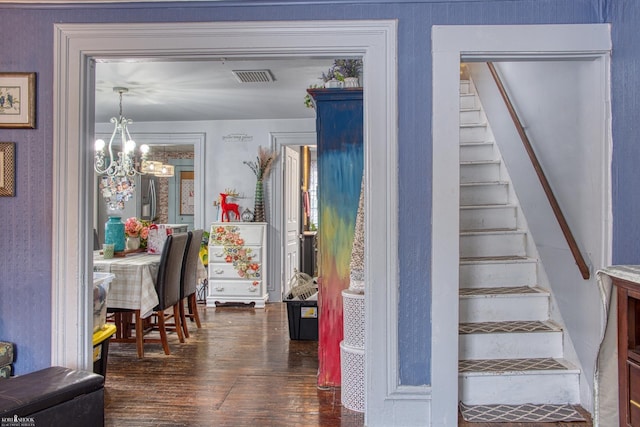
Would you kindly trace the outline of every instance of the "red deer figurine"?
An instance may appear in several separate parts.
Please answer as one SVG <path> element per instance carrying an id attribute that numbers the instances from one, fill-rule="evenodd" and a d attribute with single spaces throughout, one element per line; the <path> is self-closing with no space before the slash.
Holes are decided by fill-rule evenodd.
<path id="1" fill-rule="evenodd" d="M 226 222 L 230 222 L 229 212 L 233 212 L 235 216 L 235 220 L 239 220 L 240 216 L 239 209 L 239 205 L 235 203 L 227 203 L 226 200 L 229 194 L 224 193 L 220 193 L 220 205 L 222 209 L 222 214 L 221 221 L 225 223 L 225 216 L 226 218 Z"/>

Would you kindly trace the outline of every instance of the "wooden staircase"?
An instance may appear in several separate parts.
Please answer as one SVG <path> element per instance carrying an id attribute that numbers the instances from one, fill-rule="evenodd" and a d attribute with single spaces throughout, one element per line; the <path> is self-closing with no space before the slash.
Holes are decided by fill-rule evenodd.
<path id="1" fill-rule="evenodd" d="M 514 405 L 527 403 L 540 404 L 580 404 L 579 369 L 563 358 L 563 328 L 550 319 L 550 292 L 539 287 L 539 260 L 531 236 L 511 185 L 507 169 L 502 161 L 472 82 L 462 79 L 460 106 L 460 199 L 459 394 L 459 400 L 468 405 L 482 405 L 497 404 Z"/>

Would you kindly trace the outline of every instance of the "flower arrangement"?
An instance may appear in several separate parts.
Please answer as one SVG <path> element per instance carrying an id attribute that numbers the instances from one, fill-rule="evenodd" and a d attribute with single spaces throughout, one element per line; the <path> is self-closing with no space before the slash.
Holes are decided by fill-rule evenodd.
<path id="1" fill-rule="evenodd" d="M 258 155 L 255 162 L 244 161 L 243 163 L 248 165 L 257 177 L 256 185 L 254 207 L 254 222 L 265 222 L 266 218 L 264 210 L 263 180 L 267 178 L 271 169 L 273 163 L 277 156 L 277 152 L 260 146 L 258 151 Z"/>
<path id="2" fill-rule="evenodd" d="M 258 151 L 258 155 L 255 162 L 244 161 L 243 163 L 249 166 L 256 176 L 257 180 L 263 180 L 267 178 L 274 160 L 276 159 L 277 155 L 275 151 L 267 149 L 261 146 L 260 146 Z"/>
<path id="3" fill-rule="evenodd" d="M 129 217 L 125 222 L 125 235 L 128 237 L 140 237 L 140 248 L 146 248 L 149 230 L 149 226 L 151 225 L 151 221 L 139 219 L 135 217 Z"/>
<path id="4" fill-rule="evenodd" d="M 247 279 L 257 279 L 261 278 L 260 264 L 254 261 L 254 257 L 253 250 L 244 246 L 244 240 L 240 235 L 238 231 L 239 227 L 235 226 L 218 226 L 209 237 L 209 243 L 215 245 L 224 247 L 225 262 L 231 263 L 238 273 L 239 277 Z M 260 282 L 254 281 L 253 284 L 256 285 Z"/>

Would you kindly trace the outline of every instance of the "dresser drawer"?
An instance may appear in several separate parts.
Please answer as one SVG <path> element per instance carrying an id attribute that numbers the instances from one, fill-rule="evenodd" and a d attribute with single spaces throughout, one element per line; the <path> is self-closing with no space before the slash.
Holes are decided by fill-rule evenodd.
<path id="1" fill-rule="evenodd" d="M 262 225 L 232 224 L 230 225 L 217 223 L 212 225 L 210 235 L 210 243 L 213 245 L 218 245 L 222 246 L 227 245 L 250 246 L 259 246 L 263 244 L 264 228 Z"/>
<path id="2" fill-rule="evenodd" d="M 209 280 L 226 279 L 262 279 L 262 266 L 257 263 L 239 263 L 235 265 L 232 263 L 210 263 L 208 268 L 209 274 Z"/>
<path id="3" fill-rule="evenodd" d="M 250 246 L 238 247 L 209 246 L 208 251 L 208 259 L 209 263 L 229 263 L 235 260 L 241 259 L 248 262 L 260 263 L 262 259 L 262 247 L 248 247 Z"/>
<path id="4" fill-rule="evenodd" d="M 243 296 L 260 294 L 261 290 L 261 281 L 259 280 L 254 281 L 248 280 L 216 280 L 209 283 L 209 296 Z"/>

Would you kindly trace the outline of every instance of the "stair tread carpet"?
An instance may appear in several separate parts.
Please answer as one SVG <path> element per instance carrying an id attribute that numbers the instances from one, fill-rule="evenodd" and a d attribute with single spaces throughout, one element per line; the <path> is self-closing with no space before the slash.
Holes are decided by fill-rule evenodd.
<path id="1" fill-rule="evenodd" d="M 561 329 L 547 322 L 535 321 L 504 321 L 502 322 L 489 322 L 467 323 L 461 323 L 459 326 L 459 333 L 462 334 L 487 333 L 509 333 L 532 332 L 555 332 Z"/>
<path id="2" fill-rule="evenodd" d="M 472 360 L 459 360 L 459 373 L 489 373 L 493 374 L 497 373 L 516 372 L 549 371 L 567 371 L 571 369 L 558 359 L 550 358 L 529 358 L 525 359 L 494 359 Z"/>
<path id="3" fill-rule="evenodd" d="M 474 422 L 511 422 L 509 423 L 522 422 L 548 423 L 555 422 L 586 421 L 574 405 L 562 404 L 534 404 L 504 405 L 500 404 L 494 405 L 467 405 L 460 401 L 459 406 L 462 416 L 465 421 Z"/>
<path id="4" fill-rule="evenodd" d="M 479 296 L 502 295 L 525 294 L 545 294 L 547 292 L 539 288 L 526 286 L 518 286 L 516 287 L 499 287 L 491 288 L 493 287 L 479 288 L 459 288 L 459 296 Z"/>

